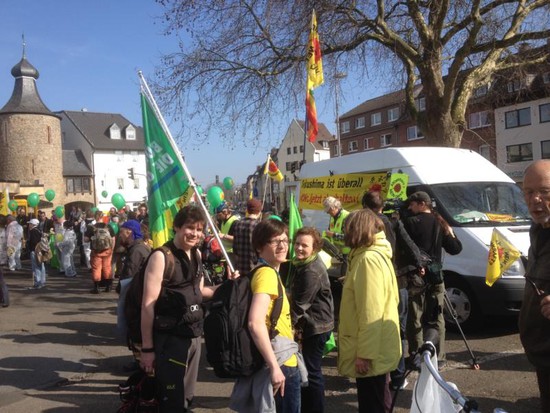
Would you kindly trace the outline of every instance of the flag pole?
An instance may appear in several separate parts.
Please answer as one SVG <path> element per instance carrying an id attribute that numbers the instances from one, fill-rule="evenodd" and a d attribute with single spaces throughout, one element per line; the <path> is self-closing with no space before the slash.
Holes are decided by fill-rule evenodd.
<path id="1" fill-rule="evenodd" d="M 270 160 L 271 160 L 270 154 L 268 154 L 267 157 L 266 163 L 264 168 L 263 173 L 265 179 L 263 191 L 262 202 L 262 210 L 264 209 L 266 196 L 267 186 L 267 185 L 269 178 L 269 172 L 268 174 Z"/>
<path id="2" fill-rule="evenodd" d="M 178 147 L 177 146 L 155 100 L 143 75 L 142 71 L 138 71 L 138 75 L 140 79 L 141 87 L 147 99 L 151 105 L 162 127 L 172 146 L 175 150 L 176 155 L 182 166 L 185 174 L 194 192 L 210 226 L 215 237 L 219 244 L 223 254 L 232 273 L 235 271 L 234 267 L 224 246 L 219 235 L 217 228 L 214 223 L 207 208 L 203 201 L 196 184 L 190 173 Z"/>

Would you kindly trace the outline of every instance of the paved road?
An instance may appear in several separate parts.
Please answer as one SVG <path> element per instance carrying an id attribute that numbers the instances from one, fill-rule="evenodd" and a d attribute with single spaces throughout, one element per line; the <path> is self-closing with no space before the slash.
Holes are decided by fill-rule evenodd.
<path id="1" fill-rule="evenodd" d="M 39 412 L 59 413 L 72 412 L 115 412 L 120 404 L 115 387 L 128 376 L 121 367 L 130 361 L 129 353 L 117 336 L 115 328 L 116 293 L 89 294 L 91 283 L 89 276 L 81 271 L 76 279 L 68 279 L 54 273 L 49 275 L 47 288 L 36 291 L 25 290 L 31 283 L 30 266 L 26 262 L 26 270 L 18 272 L 6 272 L 6 279 L 10 288 L 11 307 L 0 309 L 0 412 L 18 413 Z M 480 361 L 481 370 L 475 371 L 468 367 L 468 354 L 461 337 L 449 333 L 448 342 L 449 366 L 442 371 L 445 378 L 455 383 L 464 394 L 477 400 L 482 412 L 490 412 L 496 407 L 501 407 L 509 412 L 524 413 L 537 411 L 537 391 L 535 376 L 523 353 L 515 327 L 515 320 L 491 320 L 482 333 L 468 336 L 469 343 Z M 194 412 L 229 412 L 227 405 L 233 383 L 217 379 L 204 361 L 200 374 Z M 356 396 L 353 383 L 336 374 L 336 354 L 332 354 L 325 360 L 324 369 L 327 380 L 327 412 L 352 411 L 356 409 Z M 398 396 L 396 412 L 400 413 L 409 411 L 415 374 L 410 375 L 411 384 Z"/>

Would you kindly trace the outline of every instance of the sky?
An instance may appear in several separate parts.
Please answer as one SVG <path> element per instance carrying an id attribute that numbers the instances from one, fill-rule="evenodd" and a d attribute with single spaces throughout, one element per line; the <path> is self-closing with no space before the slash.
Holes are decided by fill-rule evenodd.
<path id="1" fill-rule="evenodd" d="M 136 125 L 142 126 L 137 70 L 141 70 L 146 78 L 152 76 L 162 54 L 177 50 L 177 39 L 162 35 L 161 16 L 164 9 L 153 0 L 96 0 L 89 2 L 70 0 L 45 1 L 41 0 L 2 0 L 2 24 L 0 28 L 0 107 L 4 106 L 10 98 L 15 83 L 10 70 L 22 57 L 22 34 L 25 39 L 27 60 L 41 73 L 36 86 L 44 103 L 51 111 L 86 109 L 91 112 L 120 113 Z M 264 163 L 269 149 L 280 144 L 293 117 L 303 117 L 304 109 L 300 108 L 299 113 L 289 113 L 288 122 L 267 142 L 260 142 L 256 148 L 238 143 L 230 149 L 217 140 L 214 133 L 206 144 L 199 146 L 184 142 L 179 148 L 185 158 L 188 168 L 199 184 L 206 186 L 214 182 L 216 174 L 222 179 L 227 176 L 232 177 L 236 184 L 244 183 L 247 176 L 253 173 L 257 165 Z M 315 91 L 319 121 L 324 123 L 331 133 L 335 133 L 334 93 L 324 84 Z M 353 87 L 353 80 L 350 76 L 341 81 L 340 115 L 375 95 Z M 166 115 L 166 121 L 170 126 L 170 118 Z"/>

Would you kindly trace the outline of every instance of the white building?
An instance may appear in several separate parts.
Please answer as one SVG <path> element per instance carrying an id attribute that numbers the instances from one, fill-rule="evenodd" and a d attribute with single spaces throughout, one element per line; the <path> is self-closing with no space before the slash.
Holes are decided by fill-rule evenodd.
<path id="1" fill-rule="evenodd" d="M 279 193 L 279 204 L 284 206 L 288 205 L 288 201 L 291 193 L 295 191 L 298 182 L 301 163 L 303 162 L 307 163 L 320 161 L 330 158 L 330 151 L 329 142 L 336 140 L 323 123 L 319 123 L 319 131 L 316 141 L 312 143 L 304 139 L 304 121 L 299 121 L 294 119 L 289 126 L 278 150 L 277 157 L 277 164 L 285 178 L 283 182 L 278 183 L 274 183 L 274 193 Z"/>
<path id="2" fill-rule="evenodd" d="M 495 109 L 495 127 L 497 151 L 497 166 L 517 182 L 522 181 L 523 170 L 534 160 L 543 159 L 550 159 L 550 97 L 544 98 L 502 107 Z"/>

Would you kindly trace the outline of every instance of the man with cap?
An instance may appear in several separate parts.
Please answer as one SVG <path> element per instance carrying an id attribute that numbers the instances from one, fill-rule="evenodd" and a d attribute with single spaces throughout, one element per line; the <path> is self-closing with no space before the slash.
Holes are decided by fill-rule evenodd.
<path id="1" fill-rule="evenodd" d="M 257 199 L 254 198 L 247 201 L 247 214 L 245 218 L 237 221 L 232 225 L 233 233 L 233 252 L 236 256 L 235 269 L 239 271 L 242 275 L 247 275 L 256 264 L 258 259 L 256 252 L 252 246 L 252 233 L 259 221 L 261 215 L 262 203 Z"/>
<path id="2" fill-rule="evenodd" d="M 227 203 L 224 200 L 216 209 L 216 218 L 217 218 L 220 230 L 219 235 L 221 239 L 225 249 L 229 253 L 233 253 L 233 242 L 234 236 L 233 225 L 239 218 L 231 212 Z"/>
<path id="3" fill-rule="evenodd" d="M 408 199 L 408 208 L 413 214 L 404 220 L 404 226 L 411 238 L 418 247 L 424 257 L 423 267 L 418 272 L 426 284 L 426 288 L 418 294 L 409 296 L 409 313 L 407 327 L 407 335 L 409 346 L 409 354 L 415 353 L 423 343 L 423 331 L 427 328 L 435 329 L 438 333 L 439 339 L 439 347 L 438 358 L 442 364 L 446 361 L 445 344 L 445 323 L 443 315 L 445 288 L 442 269 L 442 248 L 451 255 L 455 255 L 461 252 L 462 244 L 456 237 L 451 227 L 437 212 L 433 211 L 431 197 L 425 191 L 419 191 L 412 194 Z"/>
<path id="4" fill-rule="evenodd" d="M 34 218 L 28 221 L 29 233 L 29 239 L 28 246 L 30 253 L 31 263 L 33 275 L 33 286 L 28 289 L 40 289 L 46 286 L 46 272 L 44 262 L 40 261 L 37 255 L 36 250 L 37 245 L 41 242 L 42 234 L 38 227 L 40 223 L 39 219 Z"/>
<path id="5" fill-rule="evenodd" d="M 116 290 L 119 294 L 119 298 L 117 308 L 117 327 L 121 336 L 127 344 L 127 324 L 124 309 L 128 287 L 134 275 L 136 275 L 149 256 L 151 249 L 148 244 L 144 242 L 141 230 L 141 224 L 136 220 L 131 219 L 123 223 L 119 228 L 118 241 L 120 246 L 125 248 L 125 252 L 122 257 L 122 267 L 118 284 Z M 124 366 L 124 370 L 130 371 L 139 369 L 139 364 L 136 361 Z"/>

